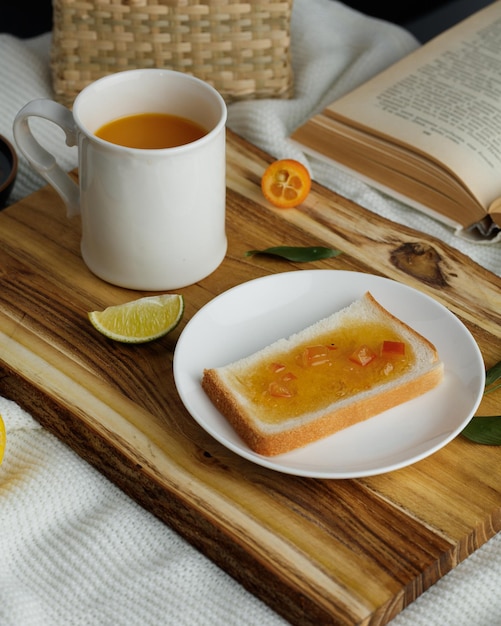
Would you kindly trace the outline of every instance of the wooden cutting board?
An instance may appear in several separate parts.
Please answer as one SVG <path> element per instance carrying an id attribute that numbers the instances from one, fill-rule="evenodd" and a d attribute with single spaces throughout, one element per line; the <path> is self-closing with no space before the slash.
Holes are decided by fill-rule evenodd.
<path id="1" fill-rule="evenodd" d="M 17 401 L 45 426 L 150 511 L 162 519 L 293 624 L 382 625 L 501 529 L 501 447 L 477 446 L 460 437 L 429 458 L 404 469 L 376 477 L 353 480 L 317 480 L 284 475 L 253 464 L 233 454 L 206 434 L 183 408 L 173 383 L 172 360 L 175 343 L 187 320 L 210 299 L 233 286 L 258 276 L 295 269 L 329 268 L 378 273 L 418 288 L 445 304 L 465 322 L 480 345 L 487 367 L 501 359 L 501 280 L 439 241 L 386 221 L 316 185 L 300 210 L 279 211 L 265 205 L 259 187 L 260 176 L 270 158 L 229 132 L 228 141 L 228 255 L 221 267 L 205 280 L 182 291 L 186 302 L 185 319 L 173 333 L 154 343 L 137 346 L 115 344 L 93 331 L 86 312 L 146 295 L 107 285 L 88 272 L 79 255 L 80 224 L 66 219 L 60 199 L 47 187 L 0 213 L 0 393 Z M 245 257 L 246 250 L 279 245 L 327 245 L 341 249 L 344 254 L 328 261 L 299 264 L 263 257 Z M 500 393 L 485 398 L 479 414 L 500 414 Z"/>

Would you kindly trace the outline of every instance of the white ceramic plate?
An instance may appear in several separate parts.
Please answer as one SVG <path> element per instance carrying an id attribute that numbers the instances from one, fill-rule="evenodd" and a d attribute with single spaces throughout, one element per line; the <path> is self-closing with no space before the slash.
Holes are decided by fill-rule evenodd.
<path id="1" fill-rule="evenodd" d="M 443 447 L 459 433 L 475 413 L 483 394 L 485 375 L 484 364 L 479 348 L 467 328 L 446 308 L 433 299 L 416 290 L 389 279 L 355 272 L 328 270 L 299 270 L 256 279 L 233 288 L 213 299 L 190 320 L 179 338 L 174 357 L 174 375 L 177 388 L 184 405 L 197 422 L 218 441 L 236 453 L 258 464 L 285 473 L 310 477 L 345 479 L 379 474 L 401 468 L 422 459 Z M 360 298 L 368 290 L 385 307 L 435 344 L 445 365 L 444 380 L 438 387 L 422 396 L 322 440 L 285 454 L 269 458 L 256 454 L 243 442 L 226 420 L 215 408 L 202 389 L 200 383 L 204 368 L 221 366 L 252 353 L 278 339 L 296 332 Z"/>

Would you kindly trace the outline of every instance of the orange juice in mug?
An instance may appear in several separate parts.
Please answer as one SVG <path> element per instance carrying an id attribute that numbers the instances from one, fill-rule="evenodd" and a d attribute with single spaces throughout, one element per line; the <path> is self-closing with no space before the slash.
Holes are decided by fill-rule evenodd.
<path id="1" fill-rule="evenodd" d="M 69 217 L 81 212 L 82 222 L 81 254 L 91 272 L 110 283 L 133 289 L 155 291 L 175 289 L 198 282 L 217 268 L 225 256 L 227 245 L 225 229 L 225 141 L 226 105 L 219 93 L 206 83 L 188 74 L 162 69 L 121 71 L 91 83 L 75 99 L 72 111 L 51 100 L 36 100 L 26 105 L 17 115 L 14 124 L 14 134 L 18 147 L 32 165 L 58 192 L 66 204 Z M 28 121 L 31 116 L 44 117 L 59 125 L 65 131 L 67 144 L 78 146 L 79 186 L 55 163 L 55 158 L 40 145 L 30 131 Z M 164 132 L 165 128 L 174 131 L 169 139 Z"/>
<path id="2" fill-rule="evenodd" d="M 139 113 L 118 118 L 106 123 L 95 132 L 96 136 L 112 143 L 128 147 L 146 149 L 155 149 L 170 148 L 190 143 L 203 137 L 207 132 L 203 126 L 185 117 L 164 113 Z"/>

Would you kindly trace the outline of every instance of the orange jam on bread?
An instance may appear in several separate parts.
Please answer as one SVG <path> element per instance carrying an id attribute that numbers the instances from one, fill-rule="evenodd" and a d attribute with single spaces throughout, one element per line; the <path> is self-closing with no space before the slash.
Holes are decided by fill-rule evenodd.
<path id="1" fill-rule="evenodd" d="M 368 419 L 425 393 L 437 386 L 443 378 L 443 364 L 434 345 L 420 334 L 380 305 L 369 291 L 363 297 L 291 336 L 282 338 L 247 356 L 223 366 L 204 369 L 201 384 L 211 401 L 250 448 L 259 454 L 273 456 L 301 447 Z"/>
<path id="2" fill-rule="evenodd" d="M 293 348 L 238 373 L 235 381 L 240 391 L 258 410 L 260 420 L 267 423 L 276 424 L 294 417 L 318 411 L 337 401 L 347 399 L 359 393 L 398 378 L 413 367 L 416 359 L 412 346 L 407 342 L 389 325 L 378 322 L 355 321 L 334 331 L 316 337 L 314 343 L 308 342 L 298 344 Z"/>

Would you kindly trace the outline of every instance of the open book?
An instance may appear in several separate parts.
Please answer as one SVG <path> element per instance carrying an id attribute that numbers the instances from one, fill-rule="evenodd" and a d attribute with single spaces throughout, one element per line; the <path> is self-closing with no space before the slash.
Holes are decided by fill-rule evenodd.
<path id="1" fill-rule="evenodd" d="M 370 80 L 334 102 L 322 112 L 314 116 L 292 134 L 292 139 L 308 153 L 331 160 L 375 187 L 441 220 L 465 236 L 492 241 L 501 240 L 501 0 L 499 0 L 430 41 Z"/>

